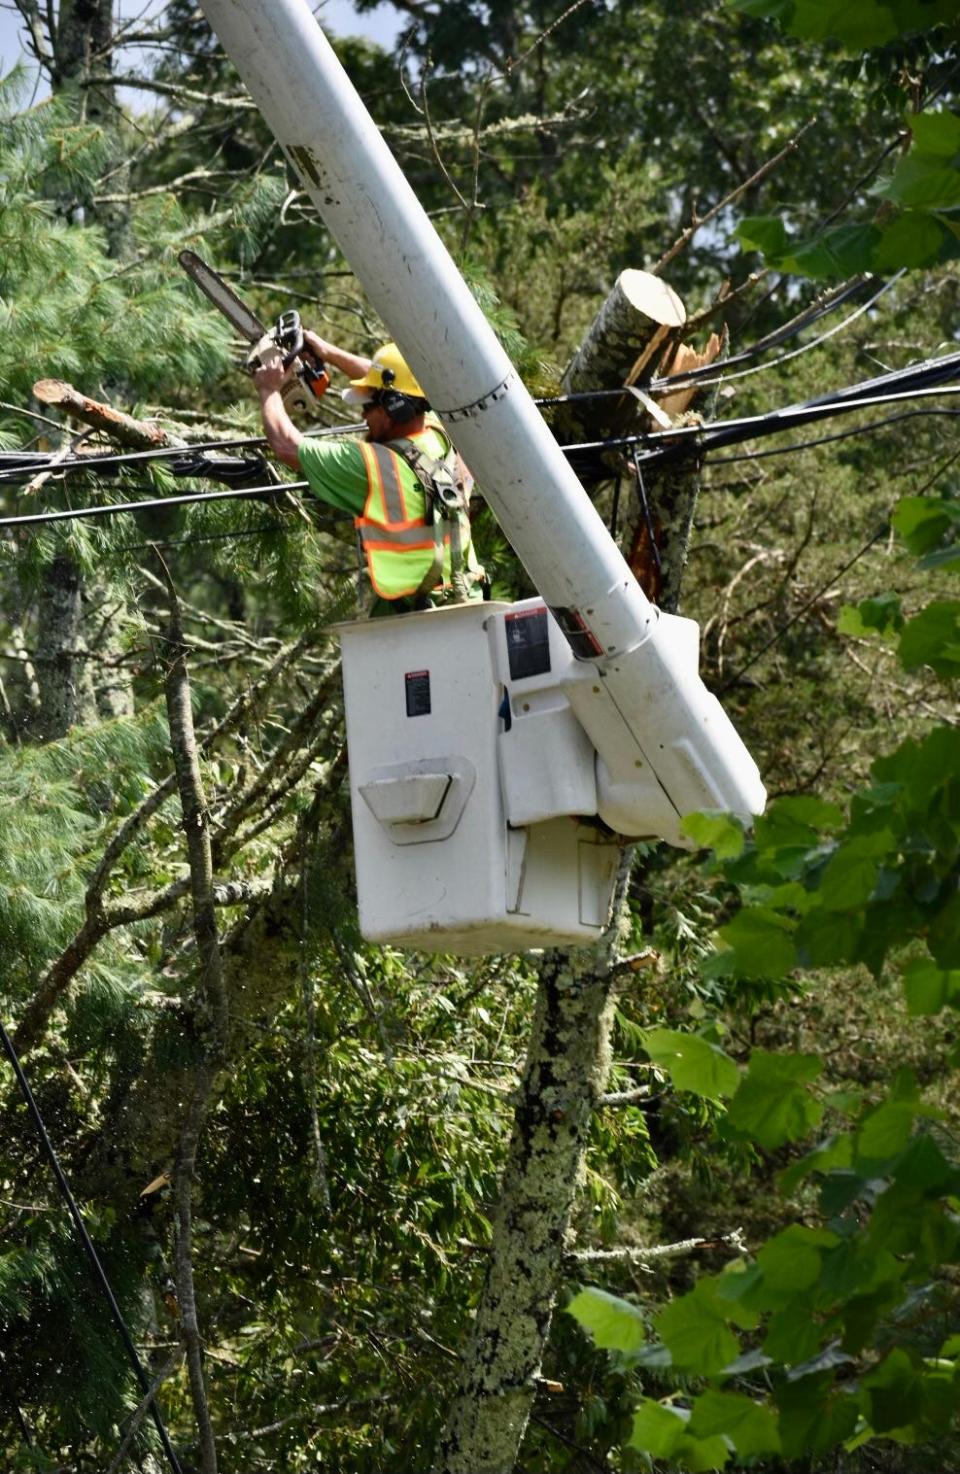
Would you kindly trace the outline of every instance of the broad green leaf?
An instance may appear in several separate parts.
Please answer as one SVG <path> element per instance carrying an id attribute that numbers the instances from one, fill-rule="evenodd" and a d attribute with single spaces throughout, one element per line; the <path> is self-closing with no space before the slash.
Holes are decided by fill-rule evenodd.
<path id="1" fill-rule="evenodd" d="M 594 1287 L 586 1287 L 575 1296 L 565 1308 L 591 1336 L 597 1346 L 604 1350 L 630 1353 L 644 1345 L 647 1338 L 645 1323 L 639 1310 L 627 1301 Z"/>
<path id="2" fill-rule="evenodd" d="M 914 147 L 899 163 L 892 177 L 875 188 L 875 193 L 900 205 L 911 209 L 938 210 L 950 209 L 960 203 L 960 173 L 949 160 L 933 155 L 927 155 Z"/>
<path id="3" fill-rule="evenodd" d="M 719 930 L 719 939 L 733 954 L 733 968 L 737 975 L 747 978 L 778 978 L 791 971 L 797 964 L 796 950 L 792 936 L 796 923 L 767 908 L 758 906 L 744 906 L 733 919 Z"/>
<path id="4" fill-rule="evenodd" d="M 735 816 L 725 813 L 701 812 L 686 815 L 681 823 L 681 831 L 692 839 L 701 848 L 712 848 L 720 859 L 734 858 L 743 852 L 745 837 L 743 823 Z"/>
<path id="5" fill-rule="evenodd" d="M 821 1327 L 810 1318 L 810 1312 L 790 1298 L 785 1308 L 770 1317 L 763 1345 L 764 1352 L 773 1362 L 789 1367 L 801 1364 L 815 1356 L 820 1346 Z"/>
<path id="6" fill-rule="evenodd" d="M 820 881 L 820 892 L 823 904 L 829 911 L 846 911 L 862 907 L 870 897 L 876 883 L 879 867 L 875 856 L 865 852 L 866 847 L 856 838 L 838 848 L 825 870 Z"/>
<path id="7" fill-rule="evenodd" d="M 936 962 L 943 968 L 951 971 L 960 969 L 960 892 L 955 891 L 941 908 L 928 929 L 927 944 Z"/>
<path id="8" fill-rule="evenodd" d="M 960 117 L 945 109 L 906 115 L 905 120 L 913 137 L 913 151 L 951 162 L 960 151 Z"/>
<path id="9" fill-rule="evenodd" d="M 710 1389 L 699 1396 L 693 1404 L 689 1429 L 690 1433 L 701 1438 L 719 1434 L 729 1439 L 741 1457 L 758 1454 L 779 1452 L 780 1442 L 775 1417 L 767 1407 L 744 1396 Z"/>
<path id="10" fill-rule="evenodd" d="M 878 1432 L 886 1432 L 909 1425 L 918 1414 L 922 1400 L 922 1381 L 906 1351 L 895 1348 L 874 1368 L 861 1378 L 860 1385 L 862 1411 L 873 1429 Z"/>
<path id="11" fill-rule="evenodd" d="M 824 1173 L 839 1168 L 849 1168 L 853 1159 L 852 1137 L 848 1134 L 831 1136 L 780 1174 L 779 1184 L 783 1192 L 789 1194 L 807 1177 L 816 1172 Z"/>
<path id="12" fill-rule="evenodd" d="M 949 259 L 956 254 L 956 246 L 947 227 L 949 223 L 918 209 L 903 210 L 891 221 L 883 224 L 872 254 L 872 269 L 877 272 L 888 271 L 905 267 L 914 269 L 930 266 Z"/>
<path id="13" fill-rule="evenodd" d="M 908 622 L 901 633 L 898 651 L 901 662 L 907 670 L 913 670 L 928 664 L 938 676 L 949 678 L 960 675 L 960 602 L 952 600 L 935 600 Z"/>
<path id="14" fill-rule="evenodd" d="M 836 40 L 846 47 L 857 51 L 883 45 L 899 36 L 920 32 L 954 21 L 960 11 L 957 0 L 897 0 L 731 0 L 733 8 L 752 16 L 778 20 L 790 34 L 815 40 Z"/>
<path id="15" fill-rule="evenodd" d="M 757 1262 L 762 1274 L 764 1287 L 778 1294 L 785 1292 L 792 1293 L 810 1289 L 816 1282 L 821 1272 L 821 1254 L 823 1250 L 833 1248 L 838 1241 L 836 1235 L 828 1230 L 809 1228 L 799 1225 L 791 1225 L 766 1243 L 757 1254 Z"/>
<path id="16" fill-rule="evenodd" d="M 919 557 L 939 547 L 945 537 L 953 528 L 960 527 L 960 502 L 941 497 L 921 496 L 901 498 L 897 503 L 891 518 L 894 529 L 911 552 Z"/>
<path id="17" fill-rule="evenodd" d="M 715 1045 L 699 1036 L 662 1028 L 649 1030 L 644 1036 L 644 1047 L 653 1062 L 668 1072 L 676 1088 L 686 1090 L 709 1099 L 718 1099 L 732 1094 L 737 1088 L 740 1078 L 739 1071 L 733 1060 Z"/>
<path id="18" fill-rule="evenodd" d="M 871 269 L 875 251 L 882 238 L 881 230 L 873 224 L 851 224 L 831 228 L 808 242 L 794 246 L 792 251 L 770 262 L 779 269 L 816 278 L 845 277 L 860 271 Z"/>
<path id="19" fill-rule="evenodd" d="M 907 1101 L 888 1101 L 867 1116 L 856 1136 L 857 1155 L 868 1160 L 884 1160 L 894 1157 L 904 1150 L 911 1137 L 916 1111 L 915 1103 Z"/>
<path id="20" fill-rule="evenodd" d="M 635 1415 L 629 1445 L 656 1458 L 669 1459 L 672 1464 L 693 1474 L 708 1474 L 708 1471 L 721 1469 L 729 1459 L 729 1448 L 720 1435 L 702 1439 L 694 1437 L 687 1432 L 689 1415 L 679 1410 L 673 1411 L 645 1397 Z"/>
<path id="21" fill-rule="evenodd" d="M 909 1014 L 914 1017 L 935 1015 L 946 1006 L 960 1007 L 960 970 L 942 970 L 930 959 L 917 959 L 907 965 L 903 973 L 903 982 Z"/>
<path id="22" fill-rule="evenodd" d="M 728 1108 L 727 1123 L 739 1134 L 750 1136 L 767 1150 L 773 1150 L 789 1141 L 805 1137 L 819 1122 L 823 1113 L 823 1106 L 810 1095 L 805 1087 L 820 1074 L 823 1067 L 821 1059 L 812 1055 L 771 1053 L 756 1049 L 751 1056 L 749 1068 Z"/>
<path id="23" fill-rule="evenodd" d="M 733 234 L 744 250 L 756 250 L 772 258 L 778 258 L 787 252 L 789 244 L 786 228 L 783 220 L 778 217 L 746 217 L 739 224 Z"/>
<path id="24" fill-rule="evenodd" d="M 857 606 L 843 605 L 837 621 L 838 632 L 858 638 L 876 634 L 886 635 L 899 632 L 904 623 L 899 597 L 892 593 L 861 601 Z"/>
<path id="25" fill-rule="evenodd" d="M 642 1449 L 658 1458 L 671 1458 L 686 1435 L 687 1429 L 687 1419 L 679 1413 L 649 1398 L 643 1398 L 634 1416 L 630 1445 Z"/>
<path id="26" fill-rule="evenodd" d="M 779 1427 L 784 1457 L 788 1459 L 808 1458 L 825 1452 L 840 1443 L 851 1434 L 856 1424 L 858 1411 L 855 1399 L 833 1385 L 833 1373 L 828 1371 L 779 1384 L 774 1396 L 780 1411 Z"/>
<path id="27" fill-rule="evenodd" d="M 675 1366 L 702 1376 L 716 1375 L 740 1354 L 739 1343 L 727 1324 L 727 1319 L 734 1309 L 731 1305 L 725 1305 L 709 1282 L 700 1281 L 692 1292 L 670 1302 L 655 1318 L 657 1332 L 669 1349 Z"/>

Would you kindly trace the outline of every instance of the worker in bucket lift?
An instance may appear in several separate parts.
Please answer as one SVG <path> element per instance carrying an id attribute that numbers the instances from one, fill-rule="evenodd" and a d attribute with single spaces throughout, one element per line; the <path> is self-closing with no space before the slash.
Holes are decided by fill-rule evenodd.
<path id="1" fill-rule="evenodd" d="M 346 374 L 351 381 L 342 398 L 360 407 L 367 430 L 366 439 L 347 436 L 318 440 L 305 437 L 291 421 L 280 394 L 285 372 L 280 365 L 263 366 L 254 373 L 266 438 L 276 458 L 303 474 L 318 499 L 354 514 L 359 544 L 372 588 L 385 608 L 400 612 L 480 597 L 484 576 L 474 553 L 468 511 L 472 478 L 439 423 L 428 417 L 429 406 L 423 391 L 394 343 L 384 344 L 371 360 L 342 349 L 310 331 L 304 331 L 305 346 L 320 360 Z"/>

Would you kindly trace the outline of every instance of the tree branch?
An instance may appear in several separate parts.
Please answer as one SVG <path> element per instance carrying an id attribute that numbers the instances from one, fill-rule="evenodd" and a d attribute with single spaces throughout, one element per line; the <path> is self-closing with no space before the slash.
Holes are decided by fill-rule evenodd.
<path id="1" fill-rule="evenodd" d="M 226 1059 L 229 1019 L 213 893 L 213 873 L 208 811 L 200 773 L 181 620 L 175 588 L 164 563 L 159 559 L 168 590 L 170 615 L 165 650 L 169 663 L 165 692 L 175 772 L 180 797 L 189 862 L 194 932 L 200 963 L 199 995 L 207 1026 L 202 1059 L 198 1066 L 179 1141 L 173 1179 L 177 1224 L 175 1263 L 178 1300 L 186 1351 L 191 1395 L 199 1430 L 203 1474 L 217 1474 L 217 1456 L 203 1373 L 202 1346 L 197 1313 L 192 1260 L 192 1193 L 198 1144 L 218 1072 Z"/>
<path id="2" fill-rule="evenodd" d="M 703 1250 L 727 1247 L 738 1253 L 744 1253 L 747 1247 L 741 1229 L 737 1228 L 718 1237 L 708 1238 L 692 1238 L 669 1244 L 644 1247 L 632 1246 L 622 1246 L 608 1250 L 574 1250 L 565 1255 L 568 1261 L 580 1264 L 627 1264 L 646 1269 L 653 1262 L 680 1257 Z"/>
<path id="3" fill-rule="evenodd" d="M 777 154 L 765 162 L 757 171 L 727 194 L 702 217 L 698 217 L 682 233 L 656 264 L 649 268 L 650 272 L 656 275 L 685 248 L 697 233 L 723 210 L 748 190 L 761 182 L 791 153 L 796 150 L 800 142 L 818 119 L 812 118 Z"/>

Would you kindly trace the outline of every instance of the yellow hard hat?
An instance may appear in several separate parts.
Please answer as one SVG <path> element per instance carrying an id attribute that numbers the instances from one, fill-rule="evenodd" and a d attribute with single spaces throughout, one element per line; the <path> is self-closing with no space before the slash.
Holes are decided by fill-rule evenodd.
<path id="1" fill-rule="evenodd" d="M 395 343 L 389 342 L 378 349 L 366 374 L 360 379 L 351 381 L 350 387 L 343 391 L 343 398 L 347 403 L 360 404 L 369 403 L 373 392 L 389 388 L 398 393 L 412 397 L 426 399 L 424 392 L 408 366 Z"/>

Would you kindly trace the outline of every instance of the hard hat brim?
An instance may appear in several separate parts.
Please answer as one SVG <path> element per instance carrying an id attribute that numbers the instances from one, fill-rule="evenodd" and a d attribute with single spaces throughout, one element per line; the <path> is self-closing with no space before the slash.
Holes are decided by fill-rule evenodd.
<path id="1" fill-rule="evenodd" d="M 346 403 L 359 405 L 371 402 L 376 392 L 376 386 L 365 382 L 361 381 L 352 381 L 350 386 L 342 391 L 342 398 Z"/>

